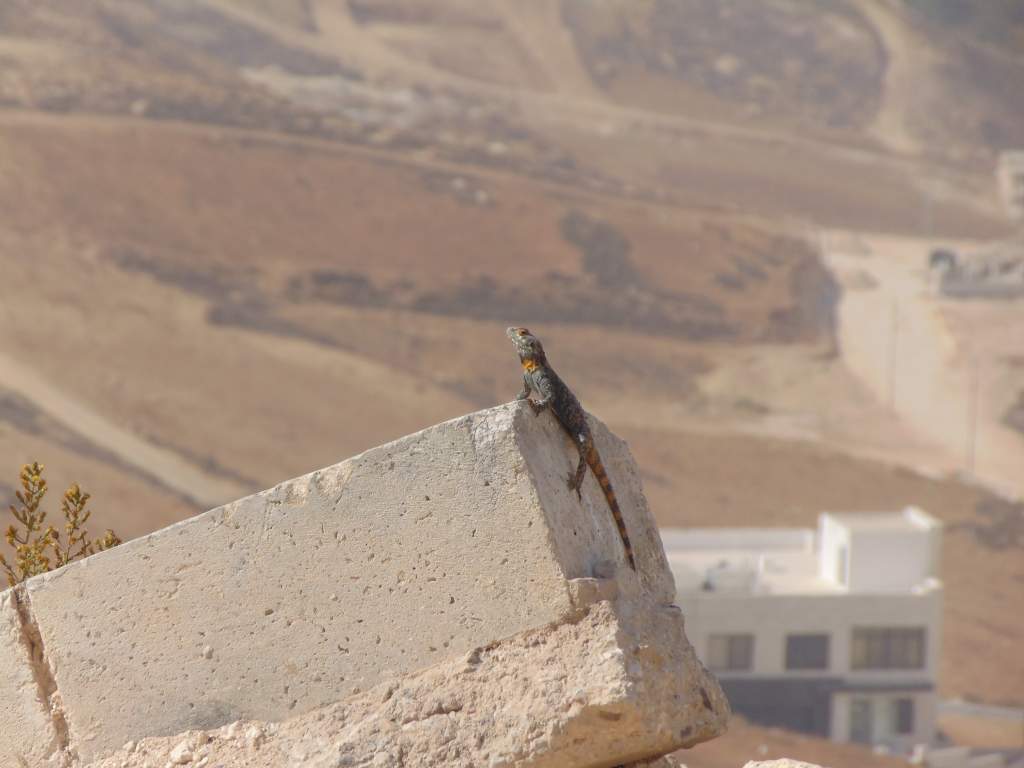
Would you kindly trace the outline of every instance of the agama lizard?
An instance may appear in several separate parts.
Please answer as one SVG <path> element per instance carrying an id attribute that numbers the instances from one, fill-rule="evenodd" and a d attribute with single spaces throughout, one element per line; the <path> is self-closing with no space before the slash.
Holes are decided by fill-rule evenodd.
<path id="1" fill-rule="evenodd" d="M 576 444 L 579 454 L 579 461 L 576 471 L 568 474 L 568 487 L 581 498 L 581 487 L 588 465 L 599 483 L 618 529 L 630 567 L 636 572 L 635 559 L 625 523 L 614 491 L 597 449 L 583 409 L 578 399 L 549 364 L 541 341 L 524 327 L 509 327 L 506 332 L 516 348 L 523 368 L 524 387 L 516 400 L 525 400 L 537 415 L 549 406 L 557 419 Z M 540 399 L 530 399 L 530 392 L 536 392 Z"/>

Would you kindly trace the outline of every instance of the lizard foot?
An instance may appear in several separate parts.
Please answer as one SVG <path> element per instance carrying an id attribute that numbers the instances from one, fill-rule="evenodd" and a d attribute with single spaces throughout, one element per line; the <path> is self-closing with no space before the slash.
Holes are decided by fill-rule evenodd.
<path id="1" fill-rule="evenodd" d="M 545 406 L 539 405 L 532 399 L 527 399 L 526 401 L 530 406 L 535 416 L 539 416 L 545 409 Z"/>

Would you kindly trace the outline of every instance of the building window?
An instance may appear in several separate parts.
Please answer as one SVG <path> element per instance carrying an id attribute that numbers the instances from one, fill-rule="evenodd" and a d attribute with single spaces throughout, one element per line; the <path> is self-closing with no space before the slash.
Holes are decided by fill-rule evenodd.
<path id="1" fill-rule="evenodd" d="M 828 669 L 829 663 L 829 636 L 825 634 L 791 634 L 786 637 L 786 651 L 785 664 L 787 670 L 821 670 Z"/>
<path id="2" fill-rule="evenodd" d="M 752 669 L 753 661 L 754 635 L 748 634 L 710 634 L 708 640 L 708 664 L 711 669 L 717 671 L 739 671 Z"/>
<path id="3" fill-rule="evenodd" d="M 852 698 L 850 704 L 850 740 L 855 743 L 866 744 L 873 744 L 873 709 L 872 700 L 865 698 Z"/>
<path id="4" fill-rule="evenodd" d="M 855 670 L 880 669 L 923 669 L 925 662 L 925 628 L 871 628 L 855 627 L 852 633 L 851 667 Z"/>
<path id="5" fill-rule="evenodd" d="M 914 701 L 910 698 L 898 698 L 891 701 L 892 709 L 891 714 L 892 722 L 891 726 L 893 734 L 900 735 L 906 735 L 914 733 Z"/>

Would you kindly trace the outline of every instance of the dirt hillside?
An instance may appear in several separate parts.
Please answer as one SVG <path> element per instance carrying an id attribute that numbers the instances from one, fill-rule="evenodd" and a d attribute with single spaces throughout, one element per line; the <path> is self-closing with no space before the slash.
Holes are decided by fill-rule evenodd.
<path id="1" fill-rule="evenodd" d="M 520 377 L 502 328 L 527 323 L 548 342 L 555 363 L 589 408 L 632 442 L 658 519 L 667 524 L 810 525 L 819 509 L 879 509 L 917 503 L 946 520 L 947 614 L 942 694 L 1019 703 L 1024 681 L 1012 674 L 1024 627 L 1006 608 L 1021 581 L 1021 509 L 964 477 L 934 472 L 935 441 L 892 410 L 848 364 L 840 347 L 843 297 L 876 279 L 855 270 L 836 273 L 821 259 L 819 229 L 979 239 L 1008 232 L 992 181 L 995 152 L 1024 142 L 1020 88 L 1024 66 L 1010 26 L 933 15 L 918 2 L 850 0 L 807 11 L 779 2 L 501 2 L 373 0 L 9 0 L 0 9 L 0 500 L 6 508 L 21 462 L 44 461 L 54 492 L 77 480 L 94 494 L 95 524 L 131 537 L 428 425 L 514 396 Z M 982 312 L 948 311 L 951 339 L 961 345 L 978 317 L 1006 316 L 1009 304 Z M 1020 366 L 1006 365 L 1000 392 L 1024 391 Z M 885 343 L 858 329 L 868 349 Z"/>

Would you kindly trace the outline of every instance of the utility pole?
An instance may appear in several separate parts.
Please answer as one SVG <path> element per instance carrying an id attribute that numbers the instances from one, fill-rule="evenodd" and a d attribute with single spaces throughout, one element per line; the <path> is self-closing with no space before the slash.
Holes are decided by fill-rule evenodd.
<path id="1" fill-rule="evenodd" d="M 974 474 L 976 463 L 977 420 L 980 374 L 980 366 L 977 355 L 972 353 L 970 363 L 971 368 L 970 373 L 968 399 L 968 412 L 966 456 L 965 455 L 967 471 Z"/>
<path id="2" fill-rule="evenodd" d="M 925 236 L 930 242 L 934 236 L 934 213 L 933 209 L 934 201 L 932 182 L 929 178 L 924 181 L 924 203 L 922 215 L 922 228 Z"/>
<path id="3" fill-rule="evenodd" d="M 888 357 L 887 385 L 888 391 L 888 403 L 890 410 L 895 410 L 896 365 L 898 349 L 899 325 L 899 303 L 897 298 L 893 298 L 891 306 Z"/>

